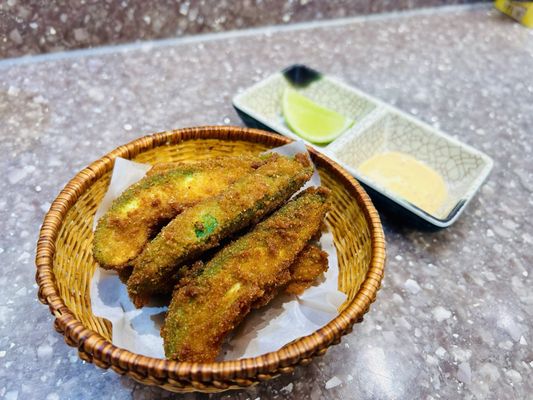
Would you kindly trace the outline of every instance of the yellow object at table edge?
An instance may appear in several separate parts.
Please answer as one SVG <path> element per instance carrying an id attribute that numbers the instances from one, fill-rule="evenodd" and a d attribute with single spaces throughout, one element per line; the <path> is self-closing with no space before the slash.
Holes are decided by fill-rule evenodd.
<path id="1" fill-rule="evenodd" d="M 496 0 L 494 4 L 496 9 L 509 16 L 522 24 L 527 27 L 533 28 L 533 1 L 525 1 L 503 0 Z"/>

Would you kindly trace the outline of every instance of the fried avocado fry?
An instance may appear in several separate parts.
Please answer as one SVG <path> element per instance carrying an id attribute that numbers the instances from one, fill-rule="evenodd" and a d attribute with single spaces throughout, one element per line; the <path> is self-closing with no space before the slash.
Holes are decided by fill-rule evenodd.
<path id="1" fill-rule="evenodd" d="M 194 361 L 198 362 L 213 361 L 217 356 L 224 337 L 237 326 L 255 304 L 267 294 L 286 284 L 291 278 L 290 267 L 311 238 L 319 229 L 328 207 L 328 190 L 312 188 L 304 191 L 246 234 L 222 249 L 202 268 L 199 274 L 184 285 L 177 288 L 173 295 L 162 331 L 165 353 L 168 358 L 181 361 Z"/>
<path id="2" fill-rule="evenodd" d="M 252 304 L 252 309 L 258 309 L 268 304 L 281 291 L 290 294 L 300 295 L 306 289 L 313 285 L 319 276 L 328 269 L 328 257 L 327 253 L 323 251 L 315 245 L 309 244 L 298 254 L 296 259 L 290 267 L 290 276 L 289 280 L 284 287 L 277 286 L 269 289 L 265 289 L 264 295 Z"/>
<path id="3" fill-rule="evenodd" d="M 177 163 L 154 167 L 146 177 L 123 192 L 113 203 L 110 209 L 99 221 L 94 234 L 93 251 L 94 258 L 103 268 L 119 270 L 127 266 L 132 259 L 138 256 L 150 238 L 160 226 L 174 217 L 185 208 L 190 206 L 205 198 L 216 195 L 242 176 L 253 171 L 262 162 L 260 157 L 242 156 L 206 160 L 193 163 Z"/>
<path id="4" fill-rule="evenodd" d="M 281 290 L 288 294 L 293 294 L 298 295 L 314 284 L 317 278 L 328 269 L 328 254 L 313 244 L 308 244 L 300 253 L 290 268 L 290 279 L 286 286 L 270 293 L 266 293 L 258 302 L 254 303 L 253 308 L 259 308 L 269 303 L 278 293 Z M 183 267 L 183 275 L 173 277 L 173 286 L 179 285 L 184 286 L 192 279 L 197 276 L 204 266 L 203 262 L 199 261 L 194 263 L 191 267 Z M 122 283 L 126 284 L 132 272 L 133 268 L 129 266 L 117 272 Z M 167 293 L 160 293 L 163 295 L 168 295 L 170 300 L 171 290 Z"/>
<path id="5" fill-rule="evenodd" d="M 205 251 L 218 245 L 219 241 L 259 220 L 280 206 L 312 176 L 312 167 L 308 158 L 303 154 L 299 154 L 294 157 L 287 157 L 276 154 L 270 154 L 263 164 L 250 174 L 244 176 L 217 196 L 206 199 L 187 209 L 173 219 L 145 248 L 138 258 L 133 262 L 134 270 L 127 283 L 129 296 L 137 307 L 143 306 L 153 294 L 167 292 L 180 265 Z"/>
<path id="6" fill-rule="evenodd" d="M 299 255 L 295 262 L 291 265 L 290 270 L 291 277 L 289 282 L 284 289 L 284 293 L 298 295 L 303 293 L 305 289 L 309 288 L 316 281 L 317 277 L 324 273 L 328 268 L 328 257 L 327 253 L 323 251 L 315 245 L 308 245 Z"/>

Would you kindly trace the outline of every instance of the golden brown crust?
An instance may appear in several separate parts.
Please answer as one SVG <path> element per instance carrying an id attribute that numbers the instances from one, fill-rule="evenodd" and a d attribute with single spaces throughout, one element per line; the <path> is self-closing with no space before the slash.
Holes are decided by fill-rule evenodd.
<path id="1" fill-rule="evenodd" d="M 281 156 L 274 153 L 267 156 L 259 167 L 251 173 L 244 176 L 217 196 L 206 199 L 189 208 L 174 218 L 146 247 L 134 263 L 134 270 L 128 282 L 128 293 L 136 306 L 141 307 L 147 302 L 150 296 L 167 290 L 173 276 L 182 264 L 217 246 L 220 241 L 239 230 L 254 224 L 281 205 L 311 177 L 312 169 L 293 158 Z"/>
<path id="2" fill-rule="evenodd" d="M 237 157 L 216 158 L 189 163 L 176 163 L 154 166 L 148 176 L 130 187 L 115 200 L 109 210 L 98 222 L 93 241 L 93 256 L 102 268 L 119 270 L 130 264 L 131 260 L 138 256 L 150 238 L 165 224 L 186 208 L 191 206 L 206 198 L 215 196 L 244 175 L 254 171 L 253 165 L 260 161 L 260 157 L 241 156 Z"/>
<path id="3" fill-rule="evenodd" d="M 298 295 L 313 284 L 320 275 L 327 271 L 328 267 L 328 254 L 316 246 L 314 245 L 308 245 L 302 252 L 292 266 L 290 271 L 291 275 L 290 281 L 285 288 L 285 293 Z"/>
<path id="4" fill-rule="evenodd" d="M 261 308 L 269 303 L 273 298 L 277 296 L 280 291 L 284 291 L 285 293 L 298 295 L 314 284 L 317 278 L 328 269 L 328 254 L 313 244 L 308 244 L 298 255 L 295 261 L 290 267 L 289 276 L 285 287 L 277 286 L 266 288 L 263 296 L 254 302 L 252 306 L 253 309 Z M 316 233 L 320 236 L 320 230 Z"/>
<path id="5" fill-rule="evenodd" d="M 133 267 L 129 266 L 127 266 L 117 271 L 119 279 L 120 279 L 123 284 L 126 284 L 133 270 Z"/>
<path id="6" fill-rule="evenodd" d="M 222 341 L 229 331 L 238 325 L 252 307 L 272 298 L 272 294 L 291 279 L 291 266 L 299 254 L 319 229 L 327 208 L 326 192 L 311 188 L 303 192 L 249 232 L 218 252 L 206 265 L 202 266 L 200 274 L 191 277 L 188 281 L 180 283 L 172 297 L 164 328 L 161 333 L 164 339 L 165 351 L 168 358 L 183 361 L 211 361 L 216 358 Z M 308 278 L 310 273 L 306 270 L 300 276 Z"/>

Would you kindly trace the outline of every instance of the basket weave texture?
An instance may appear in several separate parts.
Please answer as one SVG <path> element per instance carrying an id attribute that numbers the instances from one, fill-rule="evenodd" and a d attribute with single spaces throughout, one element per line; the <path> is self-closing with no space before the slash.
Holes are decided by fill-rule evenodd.
<path id="1" fill-rule="evenodd" d="M 258 130 L 235 127 L 208 126 L 170 131 L 143 137 L 116 149 L 82 170 L 68 183 L 55 200 L 45 218 L 40 232 L 36 257 L 38 292 L 39 301 L 48 306 L 55 319 L 54 328 L 63 335 L 67 344 L 78 348 L 79 357 L 102 368 L 110 368 L 120 374 L 125 374 L 144 384 L 155 385 L 174 392 L 214 392 L 245 387 L 270 379 L 282 373 L 291 373 L 297 365 L 308 365 L 315 356 L 323 355 L 330 345 L 339 343 L 341 336 L 350 332 L 354 323 L 360 322 L 374 300 L 383 278 L 385 259 L 385 242 L 379 217 L 367 194 L 355 180 L 338 165 L 313 149 L 309 149 L 313 160 L 319 171 L 323 185 L 332 191 L 332 208 L 325 220 L 333 234 L 339 258 L 339 288 L 349 296 L 339 315 L 324 327 L 312 334 L 294 341 L 277 351 L 253 358 L 231 361 L 204 363 L 179 362 L 142 356 L 114 346 L 111 342 L 111 326 L 109 322 L 92 314 L 90 302 L 89 283 L 96 266 L 91 251 L 93 234 L 92 225 L 95 212 L 106 191 L 116 156 L 147 163 L 193 160 L 241 154 L 254 154 L 291 142 L 288 138 Z"/>

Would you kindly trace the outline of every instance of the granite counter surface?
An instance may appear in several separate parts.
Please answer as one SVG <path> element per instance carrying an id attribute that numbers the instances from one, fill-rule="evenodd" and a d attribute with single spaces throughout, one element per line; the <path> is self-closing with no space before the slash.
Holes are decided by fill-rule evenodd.
<path id="1" fill-rule="evenodd" d="M 122 43 L 140 40 L 158 39 L 263 26 L 330 19 L 450 4 L 472 3 L 491 0 L 332 0 L 324 1 L 302 0 L 115 0 L 98 1 L 72 0 L 62 2 L 35 0 L 5 0 L 0 3 L 0 58 L 5 58 Z"/>
<path id="2" fill-rule="evenodd" d="M 0 62 L 0 171 L 0 218 L 3 225 L 0 250 L 0 399 L 152 399 L 176 396 L 83 363 L 52 329 L 52 317 L 36 298 L 34 252 L 39 226 L 54 196 L 78 170 L 115 147 L 150 132 L 203 124 L 241 124 L 230 103 L 234 94 L 272 72 L 298 61 L 339 77 L 482 150 L 494 158 L 495 166 L 490 178 L 455 225 L 436 234 L 407 229 L 384 217 L 383 222 L 388 244 L 388 267 L 379 297 L 364 321 L 323 357 L 289 375 L 247 390 L 210 396 L 214 398 L 371 399 L 454 398 L 526 399 L 533 393 L 533 293 L 532 288 L 533 240 L 533 141 L 533 30 L 528 30 L 484 6 L 468 6 L 355 19 L 338 22 L 162 42 L 38 57 L 32 60 Z M 182 398 L 208 398 L 190 393 Z"/>

